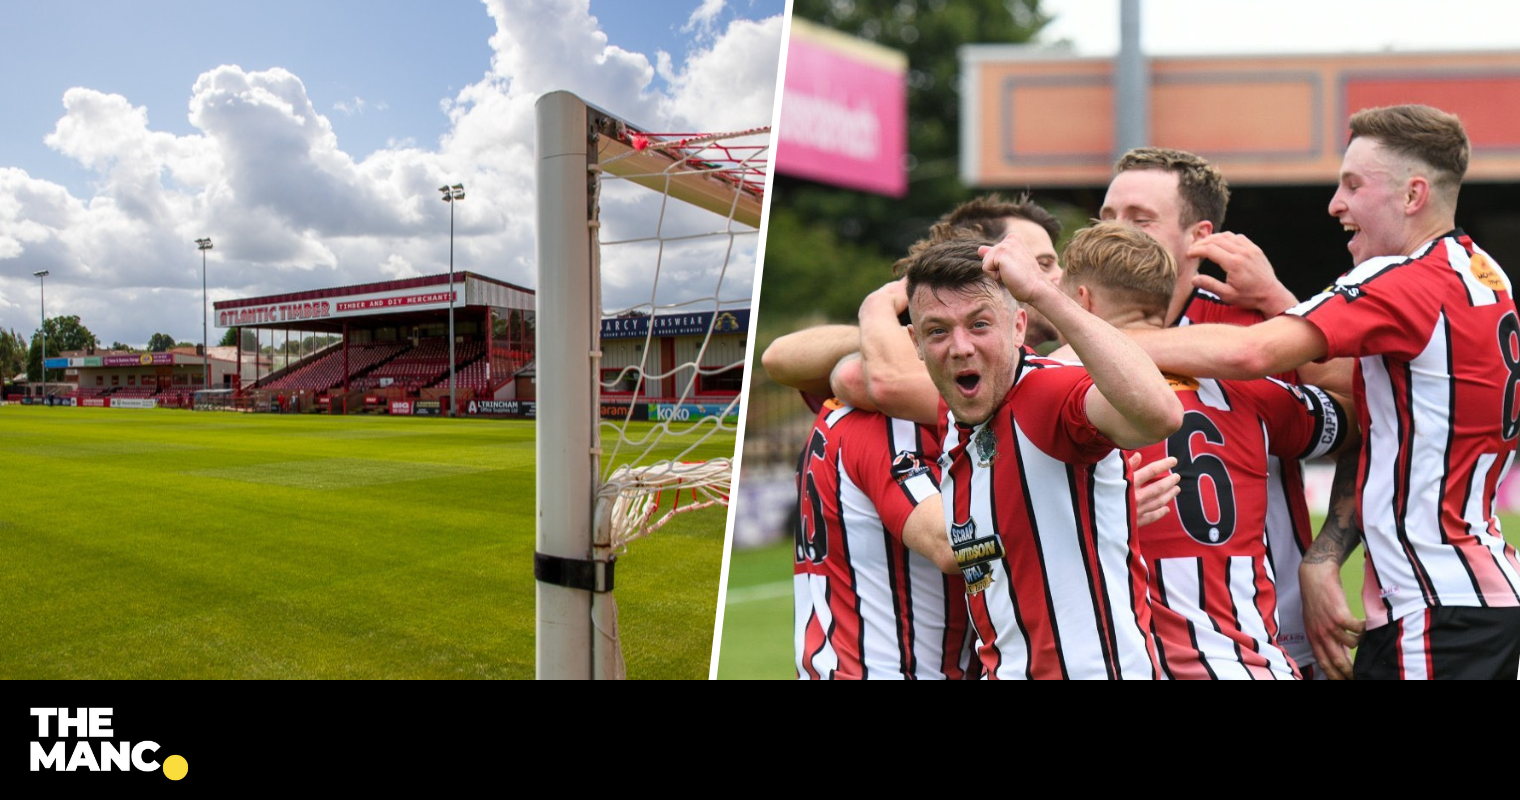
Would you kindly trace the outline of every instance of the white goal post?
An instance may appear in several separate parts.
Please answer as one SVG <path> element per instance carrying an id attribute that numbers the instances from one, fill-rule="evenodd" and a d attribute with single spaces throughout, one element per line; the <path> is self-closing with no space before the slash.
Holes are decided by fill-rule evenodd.
<path id="1" fill-rule="evenodd" d="M 739 398 L 736 393 L 723 411 L 682 427 L 664 419 L 654 426 L 653 439 L 690 438 L 676 450 L 601 419 L 602 387 L 615 385 L 633 403 L 650 385 L 661 386 L 677 408 L 697 397 L 700 378 L 743 368 L 743 358 L 716 364 L 707 347 L 725 307 L 749 299 L 749 283 L 743 283 L 742 297 L 723 297 L 723 284 L 737 235 L 758 236 L 770 131 L 760 128 L 726 134 L 652 135 L 565 92 L 552 92 L 537 100 L 537 188 L 536 391 L 537 395 L 536 674 L 541 679 L 592 679 L 624 677 L 612 589 L 615 560 L 628 541 L 665 522 L 656 512 L 655 494 L 664 488 L 701 495 L 690 507 L 727 503 L 730 458 L 688 458 L 687 454 L 718 430 L 734 431 Z M 679 243 L 715 236 L 722 263 L 712 266 L 715 284 L 704 297 L 669 302 L 659 289 L 661 263 Z M 649 188 L 653 234 L 616 242 L 602 240 L 602 182 L 616 179 Z M 616 311 L 603 308 L 602 247 L 627 244 L 649 254 L 648 299 Z M 675 366 L 652 355 L 655 329 L 662 312 L 712 319 L 688 363 Z M 648 329 L 638 363 L 621 367 L 613 383 L 603 383 L 602 319 L 627 316 Z M 709 233 L 672 232 L 665 228 L 671 199 L 706 210 L 718 229 Z"/>

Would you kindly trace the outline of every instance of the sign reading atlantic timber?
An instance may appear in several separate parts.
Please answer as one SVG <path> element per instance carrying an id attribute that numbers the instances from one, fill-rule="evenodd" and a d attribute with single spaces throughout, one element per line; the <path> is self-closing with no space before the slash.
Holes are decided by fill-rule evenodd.
<path id="1" fill-rule="evenodd" d="M 223 328 L 357 316 L 398 309 L 411 311 L 448 309 L 451 295 L 456 306 L 463 303 L 461 284 L 455 286 L 452 293 L 446 285 L 440 290 L 420 290 L 415 288 L 346 296 L 342 299 L 270 304 L 223 310 L 219 309 L 216 314 L 216 327 Z"/>
<path id="2" fill-rule="evenodd" d="M 748 333 L 750 309 L 737 309 L 725 311 L 662 315 L 655 317 L 625 317 L 602 320 L 601 337 L 607 339 L 640 338 L 648 336 L 650 320 L 655 319 L 653 336 L 704 336 L 710 327 L 714 333 Z"/>

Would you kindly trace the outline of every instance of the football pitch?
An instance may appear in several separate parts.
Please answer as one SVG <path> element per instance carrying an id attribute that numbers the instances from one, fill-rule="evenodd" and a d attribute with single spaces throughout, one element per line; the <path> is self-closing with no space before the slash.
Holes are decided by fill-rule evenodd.
<path id="1" fill-rule="evenodd" d="M 792 541 L 784 540 L 763 547 L 734 551 L 730 560 L 730 577 L 726 600 L 717 679 L 792 679 L 796 677 L 792 641 Z M 1363 558 L 1359 548 L 1342 567 L 1342 578 L 1351 612 L 1362 617 L 1361 595 Z M 1520 515 L 1500 515 L 1507 541 L 1520 547 Z M 1317 532 L 1323 519 L 1315 517 L 1312 524 Z"/>
<path id="2" fill-rule="evenodd" d="M 250 679 L 534 678 L 535 433 L 533 421 L 317 415 L 259 415 L 171 410 L 57 408 L 0 406 L 0 461 L 8 478 L 0 508 L 0 679 Z M 681 515 L 619 557 L 615 594 L 629 679 L 705 679 L 708 675 L 726 508 L 717 507 Z M 696 457 L 732 456 L 734 436 L 719 433 Z"/>

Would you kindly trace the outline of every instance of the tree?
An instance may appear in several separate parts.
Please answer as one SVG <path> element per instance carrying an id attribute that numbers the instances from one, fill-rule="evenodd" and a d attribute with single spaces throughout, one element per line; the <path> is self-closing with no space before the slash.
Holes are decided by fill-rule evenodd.
<path id="1" fill-rule="evenodd" d="M 114 340 L 109 349 L 113 351 L 135 352 L 136 348 L 130 345 Z"/>
<path id="2" fill-rule="evenodd" d="M 57 317 L 45 320 L 43 328 L 34 334 L 27 361 L 28 376 L 41 376 L 43 336 L 44 331 L 48 357 L 54 357 L 65 351 L 80 351 L 93 348 L 98 345 L 98 339 L 81 322 L 77 315 Z M 63 370 L 53 369 L 42 378 L 47 382 L 62 380 Z"/>
<path id="3" fill-rule="evenodd" d="M 1039 11 L 1038 0 L 930 0 L 916 3 L 899 0 L 796 0 L 793 15 L 908 54 L 908 112 L 909 192 L 903 199 L 859 193 L 780 175 L 775 177 L 766 251 L 765 279 L 761 294 L 760 320 L 767 328 L 793 320 L 803 313 L 819 313 L 838 321 L 853 320 L 861 297 L 890 278 L 889 266 L 945 212 L 973 195 L 958 179 L 960 101 L 958 46 L 978 42 L 1015 43 L 1028 41 L 1049 20 Z"/>
<path id="4" fill-rule="evenodd" d="M 238 328 L 228 328 L 217 346 L 232 347 L 238 346 L 238 332 L 242 330 L 242 350 L 249 352 L 255 351 L 257 345 L 257 338 L 254 330 Z"/>
<path id="5" fill-rule="evenodd" d="M 157 332 L 152 335 L 148 341 L 147 350 L 150 352 L 165 352 L 175 346 L 175 341 L 173 337 L 164 333 Z"/>
<path id="6" fill-rule="evenodd" d="M 26 367 L 27 342 L 19 333 L 12 329 L 8 331 L 0 330 L 0 378 L 7 382 L 23 371 Z"/>

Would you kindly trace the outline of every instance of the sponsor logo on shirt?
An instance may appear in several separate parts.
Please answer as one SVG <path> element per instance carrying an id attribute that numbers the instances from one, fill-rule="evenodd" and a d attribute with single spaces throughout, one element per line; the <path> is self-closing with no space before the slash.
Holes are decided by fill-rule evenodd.
<path id="1" fill-rule="evenodd" d="M 950 541 L 965 582 L 967 594 L 975 594 L 987 588 L 994 580 L 990 563 L 1002 559 L 1005 554 L 1000 538 L 995 535 L 978 537 L 974 519 L 969 519 L 964 522 L 952 524 L 950 531 Z"/>
<path id="2" fill-rule="evenodd" d="M 1505 287 L 1502 279 L 1490 260 L 1480 253 L 1473 253 L 1470 262 L 1470 270 L 1475 279 L 1487 287 L 1495 291 L 1503 291 Z"/>
<path id="3" fill-rule="evenodd" d="M 891 473 L 895 480 L 901 483 L 915 476 L 926 474 L 929 470 L 928 466 L 922 462 L 918 453 L 907 450 L 902 450 L 894 457 L 891 467 Z"/>
<path id="4" fill-rule="evenodd" d="M 1332 293 L 1344 297 L 1348 304 L 1360 298 L 1363 292 L 1360 286 L 1350 286 L 1336 285 L 1331 290 Z"/>
<path id="5" fill-rule="evenodd" d="M 1197 380 L 1190 377 L 1177 375 L 1170 373 L 1163 373 L 1168 384 L 1174 392 L 1179 391 L 1194 391 L 1198 390 L 1200 386 Z"/>

